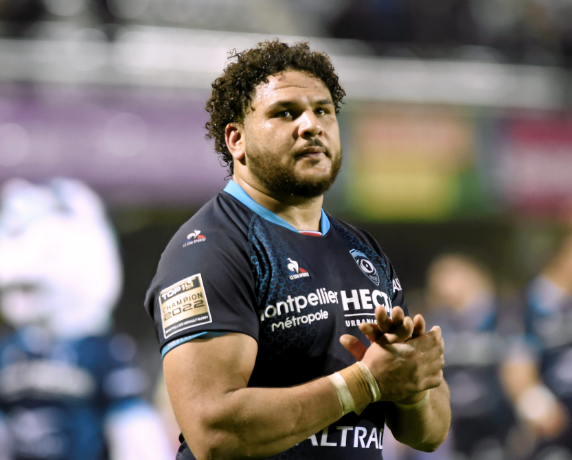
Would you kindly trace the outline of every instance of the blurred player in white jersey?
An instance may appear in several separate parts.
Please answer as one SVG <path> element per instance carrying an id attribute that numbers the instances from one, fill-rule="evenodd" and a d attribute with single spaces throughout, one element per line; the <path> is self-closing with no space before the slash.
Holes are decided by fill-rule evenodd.
<path id="1" fill-rule="evenodd" d="M 0 298 L 3 319 L 13 327 L 13 332 L 0 341 L 0 460 L 165 460 L 173 456 L 154 410 L 141 397 L 147 383 L 144 373 L 134 365 L 135 343 L 129 336 L 112 333 L 112 313 L 121 291 L 122 277 L 119 253 L 113 232 L 106 218 L 103 203 L 89 188 L 79 181 L 59 179 L 46 186 L 36 186 L 21 180 L 13 180 L 3 186 L 0 212 Z"/>

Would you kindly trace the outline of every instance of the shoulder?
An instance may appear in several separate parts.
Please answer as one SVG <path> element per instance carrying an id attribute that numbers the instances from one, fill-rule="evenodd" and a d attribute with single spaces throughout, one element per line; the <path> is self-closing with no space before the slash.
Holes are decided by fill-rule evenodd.
<path id="1" fill-rule="evenodd" d="M 189 242 L 208 238 L 229 238 L 234 242 L 247 238 L 249 225 L 254 213 L 247 208 L 237 200 L 225 192 L 220 192 L 217 196 L 212 199 L 206 204 L 184 224 L 180 228 L 173 237 L 167 248 L 168 249 L 173 246 L 181 246 L 188 240 Z"/>
<path id="2" fill-rule="evenodd" d="M 160 259 L 155 277 L 152 281 L 147 294 L 146 303 L 148 309 L 152 308 L 152 301 L 158 291 L 166 288 L 190 276 L 200 273 L 213 279 L 227 272 L 249 272 L 250 249 L 248 243 L 248 236 L 250 224 L 254 213 L 226 192 L 221 192 L 204 206 L 177 231 L 168 244 Z"/>
<path id="3" fill-rule="evenodd" d="M 161 257 L 159 264 L 159 270 L 166 264 L 170 264 L 177 260 L 183 261 L 207 255 L 211 256 L 219 252 L 237 251 L 241 252 L 248 248 L 248 234 L 250 222 L 254 213 L 228 194 L 221 192 L 204 206 L 184 224 L 178 230 L 171 239 Z"/>
<path id="4" fill-rule="evenodd" d="M 334 217 L 328 214 L 331 225 L 334 229 L 343 234 L 344 233 L 364 244 L 371 248 L 379 255 L 386 258 L 386 256 L 375 238 L 370 233 L 365 230 L 350 224 L 340 219 Z"/>

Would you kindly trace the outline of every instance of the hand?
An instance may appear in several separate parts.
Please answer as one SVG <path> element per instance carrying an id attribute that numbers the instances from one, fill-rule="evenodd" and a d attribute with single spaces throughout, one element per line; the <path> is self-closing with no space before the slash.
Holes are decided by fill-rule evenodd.
<path id="1" fill-rule="evenodd" d="M 560 435 L 567 427 L 569 423 L 568 415 L 564 405 L 559 401 L 557 399 L 544 401 L 536 401 L 536 406 L 533 411 L 535 417 L 525 420 L 525 422 L 536 437 L 547 439 L 553 439 Z"/>
<path id="2" fill-rule="evenodd" d="M 403 401 L 413 397 L 417 398 L 421 392 L 441 385 L 443 378 L 444 357 L 443 359 L 444 345 L 440 328 L 436 326 L 429 331 L 404 343 L 384 344 L 374 343 L 369 347 L 363 357 L 362 362 L 367 365 L 377 380 L 382 396 L 382 400 L 391 401 Z"/>
<path id="3" fill-rule="evenodd" d="M 429 333 L 425 333 L 426 323 L 422 315 L 416 315 L 413 320 L 405 315 L 402 307 L 393 307 L 391 320 L 383 307 L 377 307 L 375 312 L 377 324 L 363 323 L 358 326 L 371 342 L 369 349 L 357 338 L 347 333 L 340 338 L 341 344 L 352 354 L 357 361 L 363 361 L 370 369 L 376 378 L 382 394 L 382 400 L 410 403 L 414 403 L 424 395 L 425 390 L 437 387 L 443 382 L 444 346 L 440 328 L 436 325 Z"/>
<path id="4" fill-rule="evenodd" d="M 551 439 L 555 438 L 565 430 L 569 423 L 568 417 L 565 408 L 561 403 L 556 403 L 549 417 L 547 417 L 533 425 L 533 429 L 541 436 L 546 439 Z"/>
<path id="5" fill-rule="evenodd" d="M 384 307 L 377 307 L 375 311 L 377 324 L 363 323 L 359 325 L 360 330 L 364 333 L 371 343 L 385 344 L 402 343 L 412 338 L 418 337 L 425 333 L 426 324 L 422 315 L 416 315 L 413 320 L 406 316 L 402 308 L 397 306 L 392 309 L 392 320 L 387 314 Z M 352 354 L 357 361 L 361 361 L 368 348 L 357 338 L 348 334 L 344 334 L 340 339 L 341 344 Z"/>

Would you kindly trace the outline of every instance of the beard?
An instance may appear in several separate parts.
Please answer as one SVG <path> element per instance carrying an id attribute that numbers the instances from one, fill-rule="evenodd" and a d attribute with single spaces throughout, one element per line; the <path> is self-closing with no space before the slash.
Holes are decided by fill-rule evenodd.
<path id="1" fill-rule="evenodd" d="M 331 167 L 330 174 L 319 178 L 309 177 L 307 178 L 296 172 L 293 167 L 276 162 L 273 155 L 252 146 L 249 146 L 246 157 L 250 171 L 272 195 L 277 197 L 284 196 L 290 196 L 302 198 L 314 198 L 322 195 L 333 185 L 342 165 L 342 154 L 341 149 L 337 157 L 331 157 Z M 321 145 L 318 140 L 314 145 Z"/>

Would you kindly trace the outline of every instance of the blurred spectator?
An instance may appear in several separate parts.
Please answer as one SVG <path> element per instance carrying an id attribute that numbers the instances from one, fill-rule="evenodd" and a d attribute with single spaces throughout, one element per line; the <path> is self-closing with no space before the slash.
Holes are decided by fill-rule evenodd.
<path id="1" fill-rule="evenodd" d="M 383 42 L 389 42 L 436 46 L 446 45 L 451 46 L 477 44 L 477 26 L 471 11 L 469 0 L 441 0 L 430 3 L 420 0 L 401 1 L 397 0 L 354 0 L 349 2 L 346 7 L 330 25 L 330 30 L 333 36 L 340 38 L 355 38 L 371 42 L 379 45 Z"/>
<path id="2" fill-rule="evenodd" d="M 111 334 L 111 314 L 121 290 L 121 267 L 117 246 L 102 203 L 92 191 L 78 181 L 60 179 L 52 181 L 49 186 L 35 186 L 17 179 L 6 183 L 3 190 L 0 218 L 0 299 L 3 318 L 14 327 L 14 332 L 0 340 L 0 437 L 8 435 L 12 449 L 10 460 L 160 460 L 173 458 L 157 415 L 142 397 L 147 378 L 133 363 L 136 347 L 130 336 Z M 0 442 L 3 449 L 9 444 Z"/>
<path id="3" fill-rule="evenodd" d="M 536 0 L 438 0 L 431 2 L 420 0 L 278 0 L 271 2 L 256 0 L 237 1 L 221 0 L 0 0 L 0 36 L 40 38 L 49 28 L 33 27 L 40 22 L 67 22 L 79 29 L 88 28 L 99 29 L 111 39 L 122 25 L 137 24 L 186 27 L 191 28 L 311 36 L 329 35 L 339 38 L 360 39 L 368 42 L 379 54 L 412 57 L 506 60 L 512 62 L 570 67 L 572 63 L 572 3 L 567 0 L 556 1 Z"/>
<path id="4" fill-rule="evenodd" d="M 438 324 L 442 329 L 446 347 L 444 376 L 450 387 L 453 419 L 451 434 L 456 454 L 468 459 L 508 459 L 506 444 L 509 433 L 515 421 L 510 401 L 506 398 L 500 378 L 500 367 L 505 356 L 506 340 L 513 333 L 509 311 L 500 304 L 491 274 L 475 260 L 465 254 L 444 254 L 436 259 L 427 270 L 427 297 L 429 309 L 426 317 L 428 328 Z"/>
<path id="5" fill-rule="evenodd" d="M 429 267 L 426 280 L 427 330 L 437 324 L 441 327 L 445 341 L 445 363 L 444 374 L 451 390 L 452 425 L 448 440 L 434 453 L 417 452 L 394 441 L 388 432 L 384 437 L 384 455 L 393 460 L 423 460 L 427 459 L 450 460 L 498 460 L 513 459 L 508 443 L 515 420 L 511 402 L 505 395 L 500 373 L 510 339 L 517 332 L 512 309 L 500 304 L 490 272 L 478 262 L 467 255 L 458 253 L 447 253 L 436 258 Z"/>
<path id="6" fill-rule="evenodd" d="M 394 0 L 349 0 L 345 7 L 330 23 L 329 30 L 334 37 L 367 40 L 381 54 L 442 58 L 452 57 L 467 58 L 489 56 L 495 60 L 499 53 L 487 52 L 484 47 L 494 48 L 501 51 L 507 61 L 541 65 L 557 65 L 570 66 L 572 62 L 572 5 L 569 1 L 551 2 L 540 0 L 438 0 L 434 2 L 419 0 L 398 1 Z M 484 48 L 477 54 L 472 46 L 478 46 Z"/>
<path id="7" fill-rule="evenodd" d="M 570 417 L 572 413 L 572 234 L 565 238 L 559 249 L 541 273 L 532 281 L 526 292 L 526 304 L 525 319 L 527 327 L 527 346 L 520 347 L 505 367 L 504 376 L 508 390 L 516 405 L 520 417 L 525 425 L 526 433 L 535 443 L 531 458 L 538 460 L 572 460 L 572 425 Z"/>
<path id="8" fill-rule="evenodd" d="M 44 18 L 45 14 L 45 6 L 43 0 L 0 0 L 0 35 L 11 37 L 19 37 L 24 35 L 34 23 Z"/>
<path id="9" fill-rule="evenodd" d="M 330 31 L 336 38 L 348 38 L 359 39 L 372 42 L 404 42 L 410 40 L 410 32 L 407 20 L 405 2 L 398 0 L 355 0 L 348 3 L 346 7 L 330 25 Z"/>

